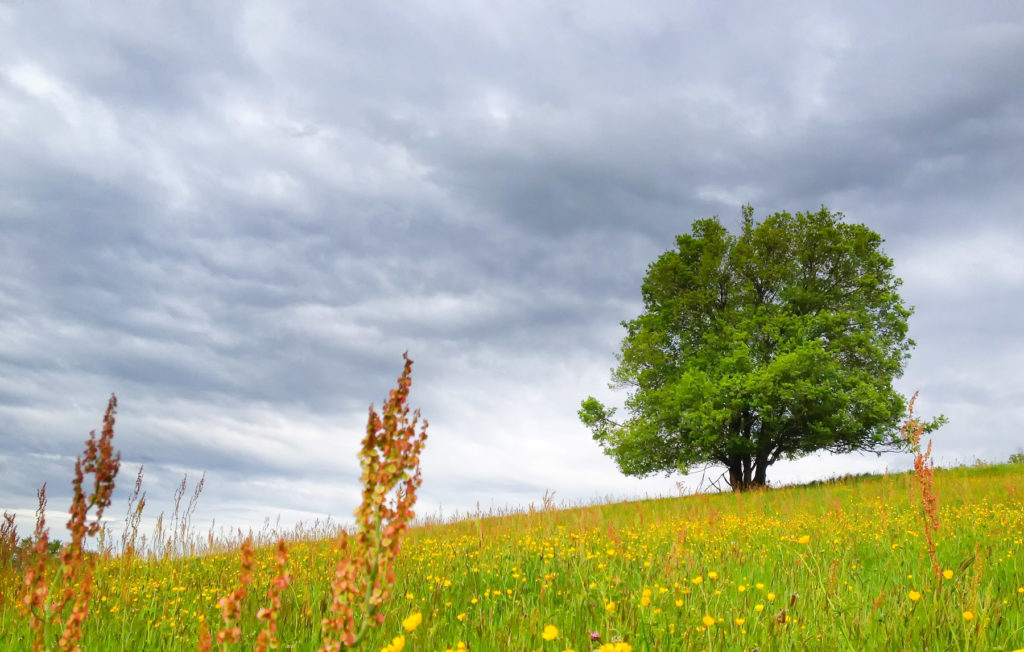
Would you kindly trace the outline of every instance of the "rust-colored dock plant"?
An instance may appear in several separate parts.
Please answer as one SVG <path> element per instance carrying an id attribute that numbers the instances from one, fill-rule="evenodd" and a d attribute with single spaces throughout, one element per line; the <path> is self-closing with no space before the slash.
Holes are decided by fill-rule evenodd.
<path id="1" fill-rule="evenodd" d="M 927 424 L 914 414 L 914 406 L 919 392 L 915 392 L 908 405 L 908 415 L 901 427 L 901 438 L 907 441 L 910 449 L 914 454 L 914 471 L 920 493 L 921 509 L 927 547 L 933 570 L 937 578 L 941 578 L 943 569 L 937 560 L 935 548 L 935 534 L 939 527 L 937 500 L 934 489 L 934 461 L 931 457 L 933 442 L 929 439 L 926 449 L 922 450 L 921 439 L 923 433 L 934 429 L 946 421 L 942 416 Z"/>
<path id="2" fill-rule="evenodd" d="M 277 574 L 273 580 L 267 594 L 271 606 L 262 608 L 257 613 L 257 619 L 264 623 L 264 628 L 259 632 L 253 652 L 266 652 L 271 649 L 277 649 L 279 645 L 277 634 L 277 623 L 279 611 L 282 605 L 281 592 L 290 584 L 290 576 L 288 572 L 288 564 L 289 560 L 287 546 L 285 541 L 282 537 L 277 543 L 275 557 L 275 565 L 277 569 Z"/>
<path id="3" fill-rule="evenodd" d="M 20 606 L 27 611 L 30 627 L 33 633 L 33 652 L 45 649 L 45 634 L 47 597 L 50 592 L 46 574 L 46 567 L 49 538 L 48 529 L 45 524 L 45 514 L 47 502 L 46 493 L 46 482 L 37 492 L 38 503 L 31 555 L 24 577 L 25 589 Z"/>
<path id="4" fill-rule="evenodd" d="M 62 629 L 57 642 L 59 649 L 79 651 L 83 623 L 87 617 L 92 591 L 94 558 L 85 556 L 84 543 L 87 537 L 95 537 L 99 532 L 104 511 L 110 504 L 120 463 L 120 453 L 115 453 L 112 445 L 117 401 L 113 394 L 108 402 L 100 438 L 91 430 L 83 455 L 76 459 L 72 503 L 67 524 L 72 539 L 60 550 L 61 569 L 56 586 L 58 591 L 50 592 L 45 575 L 45 561 L 48 545 L 48 532 L 45 527 L 45 486 L 40 490 L 34 550 L 34 564 L 26 570 L 25 582 L 27 589 L 22 603 L 29 609 L 31 625 L 35 633 L 32 650 L 45 650 L 48 621 Z M 87 497 L 84 487 L 86 474 L 92 475 L 92 490 Z"/>
<path id="5" fill-rule="evenodd" d="M 320 622 L 324 641 L 319 652 L 338 652 L 342 646 L 352 647 L 362 639 L 369 627 L 383 622 L 383 615 L 377 610 L 388 598 L 395 579 L 394 565 L 399 552 L 403 535 L 414 515 L 413 508 L 417 490 L 421 486 L 420 457 L 426 438 L 427 420 L 416 430 L 421 415 L 416 411 L 411 420 L 406 402 L 411 384 L 411 368 L 413 363 L 406 352 L 404 369 L 379 416 L 370 405 L 368 424 L 359 457 L 361 463 L 363 491 L 362 501 L 355 513 L 358 530 L 352 535 L 343 530 L 336 541 L 336 550 L 339 556 L 332 582 L 331 615 Z"/>
<path id="6" fill-rule="evenodd" d="M 255 559 L 251 535 L 241 543 L 240 556 L 240 568 L 238 578 L 238 585 L 230 594 L 221 597 L 217 604 L 221 610 L 221 616 L 225 626 L 220 629 L 216 637 L 217 644 L 222 651 L 227 650 L 229 645 L 238 644 L 241 638 L 241 628 L 239 624 L 242 614 L 242 602 L 247 596 L 249 584 L 252 582 Z M 208 652 L 211 648 L 212 641 L 204 624 L 201 630 L 200 639 L 196 649 L 201 652 Z"/>
<path id="7" fill-rule="evenodd" d="M 3 603 L 6 596 L 4 587 L 8 586 L 8 575 L 16 573 L 17 569 L 15 558 L 18 552 L 18 536 L 15 521 L 15 514 L 3 511 L 3 519 L 0 523 L 0 603 Z"/>

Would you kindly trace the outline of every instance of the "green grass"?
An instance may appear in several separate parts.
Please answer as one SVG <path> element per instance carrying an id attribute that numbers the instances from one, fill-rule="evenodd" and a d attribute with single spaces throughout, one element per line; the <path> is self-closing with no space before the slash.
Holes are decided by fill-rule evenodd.
<path id="1" fill-rule="evenodd" d="M 1008 650 L 1024 649 L 1024 465 L 935 470 L 935 485 L 939 501 L 938 560 L 954 574 L 950 580 L 934 576 L 925 546 L 916 484 L 913 474 L 853 478 L 843 482 L 742 494 L 704 495 L 502 515 L 411 528 L 401 551 L 393 596 L 383 608 L 385 620 L 359 649 L 378 650 L 400 634 L 406 637 L 405 650 L 443 651 L 463 642 L 472 650 L 592 650 L 612 641 L 627 641 L 634 650 L 865 650 L 869 649 Z M 177 558 L 100 561 L 83 641 L 84 650 L 194 650 L 202 619 L 215 631 L 221 624 L 217 600 L 237 586 L 238 554 L 223 553 Z M 330 541 L 291 542 L 291 580 L 278 621 L 283 650 L 317 650 L 320 640 L 320 620 L 327 615 L 335 556 Z M 17 605 L 23 575 L 8 559 L 0 577 L 0 638 L 26 650 L 32 635 Z M 242 649 L 249 650 L 261 625 L 255 617 L 274 573 L 272 548 L 258 549 L 256 575 L 244 605 Z M 402 620 L 415 611 L 423 614 L 423 623 L 412 632 L 403 631 Z M 558 637 L 548 642 L 540 636 L 546 625 L 555 625 Z"/>

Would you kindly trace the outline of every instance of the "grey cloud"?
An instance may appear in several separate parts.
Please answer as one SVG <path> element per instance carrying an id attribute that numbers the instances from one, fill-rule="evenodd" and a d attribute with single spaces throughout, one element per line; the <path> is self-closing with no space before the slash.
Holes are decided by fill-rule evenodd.
<path id="1" fill-rule="evenodd" d="M 1020 230 L 1024 87 L 1014 74 L 1024 46 L 1024 23 L 1012 5 L 796 5 L 768 10 L 756 3 L 702 7 L 512 3 L 480 9 L 457 3 L 304 8 L 273 5 L 76 10 L 42 4 L 0 8 L 0 196 L 0 413 L 3 417 L 0 505 L 31 506 L 41 480 L 67 489 L 71 461 L 113 390 L 123 399 L 118 435 L 127 460 L 146 463 L 150 495 L 169 498 L 182 473 L 210 472 L 202 508 L 222 522 L 251 523 L 254 514 L 350 514 L 356 495 L 355 455 L 369 402 L 380 403 L 397 377 L 405 348 L 415 360 L 413 398 L 436 432 L 425 453 L 423 505 L 468 509 L 477 502 L 538 500 L 547 488 L 570 500 L 610 494 L 674 491 L 672 481 L 621 479 L 574 416 L 581 397 L 622 398 L 604 390 L 624 320 L 636 315 L 643 270 L 696 218 L 715 214 L 734 225 L 745 201 L 762 213 L 831 206 L 883 233 L 916 313 L 911 326 L 919 345 L 901 385 L 953 419 L 940 443 L 950 456 L 1004 455 L 1017 440 L 999 416 L 1016 397 Z M 782 479 L 848 461 L 811 461 L 779 470 Z"/>

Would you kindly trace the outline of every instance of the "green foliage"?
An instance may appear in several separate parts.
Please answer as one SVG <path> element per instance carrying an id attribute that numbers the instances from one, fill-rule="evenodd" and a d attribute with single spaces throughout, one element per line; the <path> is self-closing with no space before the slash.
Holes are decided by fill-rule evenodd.
<path id="1" fill-rule="evenodd" d="M 766 484 L 766 468 L 780 459 L 794 459 L 821 449 L 833 452 L 898 450 L 906 447 L 897 437 L 897 425 L 907 403 L 891 384 L 901 374 L 914 342 L 907 337 L 910 310 L 897 293 L 901 281 L 892 274 L 893 261 L 881 251 L 882 237 L 864 225 L 846 224 L 842 215 L 822 207 L 817 213 L 776 213 L 756 223 L 750 206 L 744 208 L 740 235 L 732 235 L 716 218 L 695 221 L 690 235 L 676 236 L 676 249 L 665 252 L 649 266 L 642 287 L 644 310 L 637 318 L 622 323 L 626 330 L 611 387 L 628 389 L 626 421 L 615 423 L 612 411 L 591 396 L 582 403 L 579 417 L 624 473 L 637 476 L 686 470 L 701 463 L 725 465 L 733 487 L 739 489 Z"/>
<path id="2" fill-rule="evenodd" d="M 1017 453 L 1011 454 L 1008 460 L 1008 463 L 1013 464 L 1024 464 L 1024 450 L 1019 450 Z"/>

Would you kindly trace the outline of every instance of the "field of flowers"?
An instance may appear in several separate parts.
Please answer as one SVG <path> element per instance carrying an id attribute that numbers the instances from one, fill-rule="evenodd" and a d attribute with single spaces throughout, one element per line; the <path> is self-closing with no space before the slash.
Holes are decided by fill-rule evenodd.
<path id="1" fill-rule="evenodd" d="M 411 528 L 397 560 L 394 596 L 382 606 L 383 621 L 359 648 L 423 650 L 862 650 L 866 649 L 1009 650 L 1024 648 L 1024 464 L 936 470 L 935 488 L 940 504 L 936 552 L 944 573 L 934 575 L 923 538 L 919 500 L 912 473 L 744 494 L 704 495 L 482 517 Z M 204 622 L 215 628 L 222 622 L 218 600 L 238 587 L 239 553 L 224 552 L 186 557 L 105 559 L 96 566 L 91 617 L 84 623 L 82 645 L 85 650 L 194 650 Z M 281 594 L 276 628 L 281 650 L 317 650 L 321 640 L 321 619 L 329 617 L 336 554 L 332 541 L 300 541 L 289 544 L 290 581 Z M 264 624 L 256 617 L 278 572 L 273 545 L 256 549 L 252 583 L 240 606 L 241 642 L 226 649 L 251 649 Z M 17 603 L 23 577 L 6 566 L 0 587 L 0 637 L 25 650 L 33 635 Z"/>
<path id="2" fill-rule="evenodd" d="M 111 396 L 100 437 L 93 432 L 75 466 L 68 543 L 50 542 L 44 485 L 34 535 L 19 538 L 11 513 L 0 522 L 0 650 L 282 650 L 336 652 L 354 647 L 385 652 L 478 650 L 625 652 L 651 650 L 1024 650 L 1024 464 L 934 470 L 912 407 L 903 432 L 914 455 L 915 472 L 753 492 L 693 496 L 556 509 L 547 494 L 542 508 L 515 513 L 479 514 L 445 523 L 427 520 L 411 528 L 427 424 L 406 407 L 412 362 L 407 356 L 404 370 L 379 415 L 371 407 L 360 459 L 363 494 L 352 530 L 297 529 L 291 538 L 253 537 L 202 542 L 188 527 L 202 483 L 182 512 L 183 481 L 169 527 L 145 542 L 137 537 L 142 508 L 140 468 L 119 549 L 103 540 L 102 516 L 110 501 L 121 461 L 113 446 L 116 397 Z"/>

